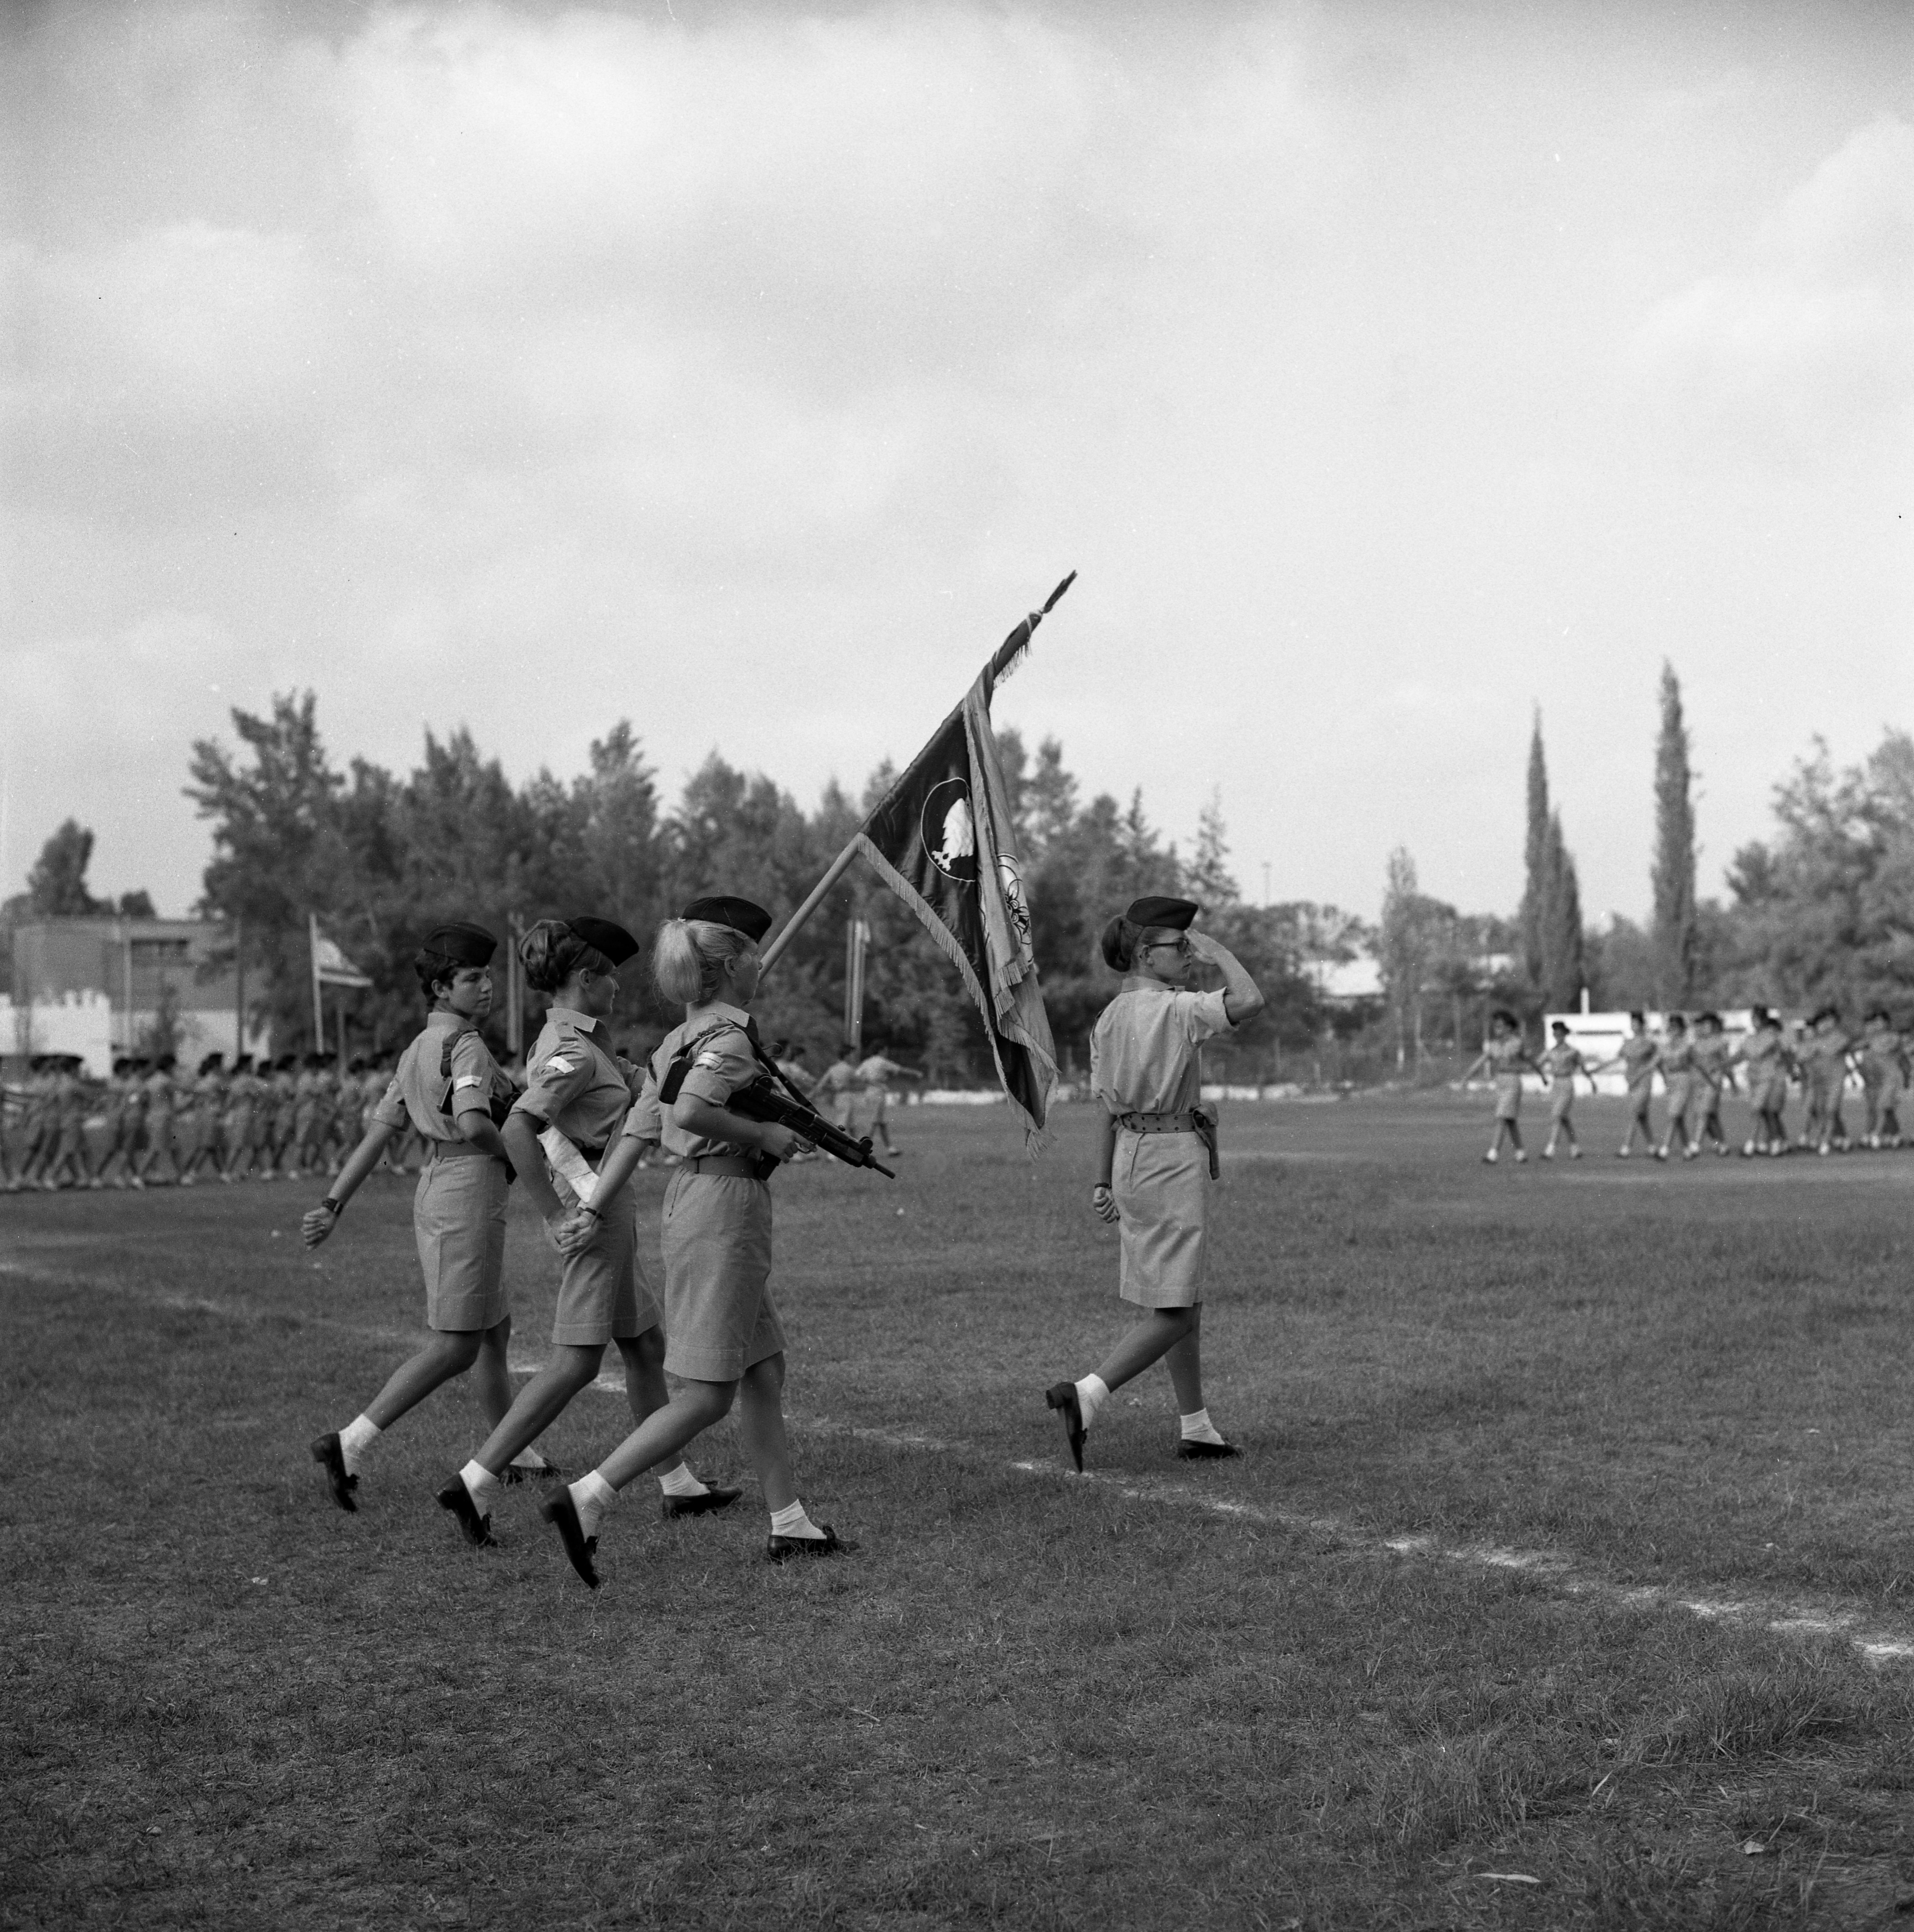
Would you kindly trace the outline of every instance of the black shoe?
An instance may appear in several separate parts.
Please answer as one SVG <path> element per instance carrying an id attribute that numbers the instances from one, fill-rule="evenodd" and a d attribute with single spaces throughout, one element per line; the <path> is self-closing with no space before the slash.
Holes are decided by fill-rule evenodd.
<path id="1" fill-rule="evenodd" d="M 317 1436 L 310 1445 L 312 1458 L 325 1468 L 331 1498 L 342 1510 L 356 1514 L 356 1504 L 353 1494 L 358 1485 L 358 1476 L 346 1472 L 340 1437 L 336 1431 Z"/>
<path id="2" fill-rule="evenodd" d="M 1069 1448 L 1077 1472 L 1083 1472 L 1083 1448 L 1087 1433 L 1082 1420 L 1080 1400 L 1074 1382 L 1060 1381 L 1045 1391 L 1047 1406 L 1060 1413 Z"/>
<path id="3" fill-rule="evenodd" d="M 480 1516 L 461 1476 L 456 1475 L 435 1494 L 438 1504 L 453 1514 L 466 1541 L 474 1547 L 494 1546 L 494 1540 L 490 1532 L 490 1514 Z"/>
<path id="4" fill-rule="evenodd" d="M 781 1564 L 796 1558 L 822 1558 L 855 1551 L 860 1546 L 855 1542 L 838 1538 L 830 1525 L 819 1526 L 824 1533 L 818 1538 L 794 1537 L 772 1534 L 767 1538 L 766 1559 L 774 1564 Z"/>
<path id="5" fill-rule="evenodd" d="M 542 1482 L 561 1478 L 566 1474 L 558 1466 L 548 1462 L 537 1468 L 509 1463 L 500 1473 L 500 1480 L 506 1486 L 514 1486 L 530 1482 Z"/>
<path id="6" fill-rule="evenodd" d="M 662 1498 L 663 1515 L 668 1520 L 709 1514 L 727 1508 L 740 1498 L 743 1491 L 738 1487 L 710 1486 L 702 1495 L 686 1496 L 664 1495 Z"/>
<path id="7" fill-rule="evenodd" d="M 540 1514 L 558 1531 L 568 1561 L 581 1580 L 594 1591 L 601 1585 L 592 1559 L 598 1545 L 596 1536 L 586 1537 L 575 1504 L 567 1487 L 560 1489 L 540 1504 Z"/>
<path id="8" fill-rule="evenodd" d="M 1226 1442 L 1214 1444 L 1199 1440 L 1179 1440 L 1176 1451 L 1178 1460 L 1196 1461 L 1221 1460 L 1240 1457 L 1243 1452 L 1237 1446 Z"/>

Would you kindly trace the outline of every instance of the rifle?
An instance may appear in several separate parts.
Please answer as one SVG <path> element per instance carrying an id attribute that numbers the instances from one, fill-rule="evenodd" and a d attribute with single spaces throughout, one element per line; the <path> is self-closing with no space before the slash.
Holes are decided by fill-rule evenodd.
<path id="1" fill-rule="evenodd" d="M 745 1036 L 762 1071 L 753 1081 L 732 1091 L 724 1108 L 747 1119 L 782 1125 L 846 1165 L 871 1168 L 892 1179 L 896 1173 L 875 1160 L 870 1138 L 856 1138 L 826 1119 L 789 1083 L 755 1042 Z M 732 1029 L 732 1023 L 724 1021 L 683 1043 L 659 1084 L 659 1100 L 664 1107 L 674 1104 L 700 1046 L 716 1034 Z M 761 1154 L 756 1156 L 765 1178 L 778 1163 L 775 1158 Z"/>
<path id="2" fill-rule="evenodd" d="M 819 1114 L 815 1108 L 788 1090 L 781 1092 L 769 1076 L 763 1076 L 734 1090 L 725 1104 L 727 1109 L 749 1120 L 782 1124 L 838 1160 L 854 1167 L 868 1168 L 893 1179 L 895 1172 L 875 1160 L 869 1137 L 855 1138 Z"/>

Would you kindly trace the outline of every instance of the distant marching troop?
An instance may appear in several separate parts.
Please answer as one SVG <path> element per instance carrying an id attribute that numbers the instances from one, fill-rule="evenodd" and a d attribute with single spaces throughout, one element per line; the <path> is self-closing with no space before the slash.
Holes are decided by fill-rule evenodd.
<path id="1" fill-rule="evenodd" d="M 1623 1069 L 1629 1106 L 1628 1124 L 1617 1157 L 1629 1158 L 1637 1145 L 1658 1160 L 1734 1152 L 1723 1126 L 1722 1097 L 1744 1081 L 1750 1126 L 1738 1151 L 1744 1157 L 1899 1148 L 1906 1144 L 1898 1114 L 1910 1078 L 1910 1042 L 1883 1007 L 1868 1012 L 1857 1034 L 1844 1027 L 1838 1008 L 1828 1005 L 1788 1028 L 1771 1009 L 1752 1009 L 1753 1028 L 1741 1044 L 1731 1046 L 1718 1013 L 1670 1014 L 1659 1036 L 1651 1031 L 1643 1012 L 1630 1012 L 1630 1034 L 1613 1058 L 1592 1064 L 1570 1042 L 1566 1023 L 1552 1022 L 1551 1044 L 1538 1057 L 1528 1053 L 1517 1016 L 1504 1009 L 1493 1014 L 1485 1049 L 1463 1078 L 1465 1084 L 1486 1075 L 1496 1090 L 1493 1138 L 1482 1160 L 1496 1164 L 1506 1146 L 1518 1164 L 1528 1159 L 1519 1124 L 1524 1074 L 1534 1074 L 1547 1082 L 1550 1126 L 1541 1157 L 1552 1160 L 1562 1143 L 1572 1160 L 1582 1156 L 1572 1118 L 1578 1077 L 1598 1091 L 1594 1075 L 1613 1066 Z M 1858 1081 L 1865 1117 L 1859 1135 L 1850 1138 L 1842 1108 L 1850 1075 Z M 1804 1105 L 1798 1132 L 1791 1139 L 1785 1118 L 1791 1088 L 1799 1088 Z M 1665 1091 L 1663 1131 L 1658 1142 L 1651 1116 L 1656 1076 Z"/>
<path id="2" fill-rule="evenodd" d="M 124 1188 L 337 1176 L 393 1080 L 399 1054 L 354 1055 L 343 1070 L 333 1054 L 238 1058 L 230 1070 L 223 1052 L 210 1052 L 188 1074 L 173 1057 L 116 1058 L 107 1080 L 89 1078 L 80 1055 L 34 1055 L 23 1080 L 0 1086 L 0 1192 Z M 922 1076 L 878 1052 L 861 1055 L 850 1047 L 820 1077 L 808 1073 L 799 1045 L 780 1054 L 780 1070 L 839 1125 L 854 1132 L 861 1123 L 886 1153 L 896 1151 L 889 1132 L 888 1102 L 894 1083 Z M 410 1124 L 394 1135 L 380 1162 L 388 1172 L 417 1175 L 430 1157 L 430 1144 Z"/>

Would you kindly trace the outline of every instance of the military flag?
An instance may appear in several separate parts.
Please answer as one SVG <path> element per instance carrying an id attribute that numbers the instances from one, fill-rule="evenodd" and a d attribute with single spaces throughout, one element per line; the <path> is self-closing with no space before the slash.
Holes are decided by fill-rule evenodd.
<path id="1" fill-rule="evenodd" d="M 914 914 L 958 970 L 981 1013 L 1002 1087 L 1033 1134 L 1042 1130 L 1057 1072 L 1054 1045 L 1034 962 L 1030 914 L 1008 796 L 989 712 L 993 692 L 1026 653 L 1034 629 L 1075 578 L 1072 572 L 1042 608 L 1022 621 L 982 670 L 961 704 L 949 716 L 865 823 L 852 844 Z"/>

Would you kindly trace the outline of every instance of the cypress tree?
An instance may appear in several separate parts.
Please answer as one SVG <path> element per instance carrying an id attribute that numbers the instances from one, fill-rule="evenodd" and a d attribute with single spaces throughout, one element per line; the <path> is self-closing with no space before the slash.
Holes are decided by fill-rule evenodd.
<path id="1" fill-rule="evenodd" d="M 1696 851 L 1688 738 L 1684 719 L 1678 680 L 1664 660 L 1660 690 L 1660 722 L 1655 766 L 1656 850 L 1652 866 L 1653 932 L 1660 1001 L 1665 1008 L 1681 1009 L 1691 1004 L 1696 988 L 1698 947 L 1695 886 Z"/>
<path id="2" fill-rule="evenodd" d="M 1550 817 L 1546 835 L 1544 903 L 1540 922 L 1543 964 L 1541 983 L 1550 1010 L 1563 1012 L 1577 1010 L 1586 978 L 1583 927 L 1576 866 L 1565 844 L 1558 813 Z"/>
<path id="3" fill-rule="evenodd" d="M 1528 769 L 1525 886 L 1520 916 L 1522 965 L 1528 984 L 1539 990 L 1544 984 L 1545 958 L 1543 932 L 1546 894 L 1550 813 L 1539 706 L 1535 710 Z"/>

